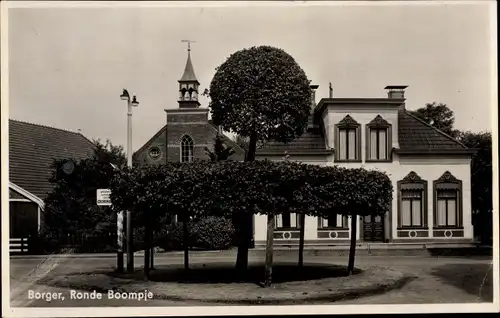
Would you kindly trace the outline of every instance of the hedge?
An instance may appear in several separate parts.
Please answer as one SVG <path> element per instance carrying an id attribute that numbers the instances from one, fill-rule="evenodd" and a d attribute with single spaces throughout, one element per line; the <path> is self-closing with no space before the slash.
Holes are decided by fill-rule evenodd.
<path id="1" fill-rule="evenodd" d="M 321 217 L 326 217 L 332 214 L 360 215 L 373 214 L 383 214 L 390 209 L 392 198 L 392 184 L 387 174 L 377 171 L 371 171 L 361 168 L 351 169 L 334 166 L 320 166 L 289 162 L 275 162 L 265 160 L 250 162 L 239 162 L 227 161 L 215 162 L 199 161 L 192 163 L 169 163 L 164 165 L 125 169 L 117 173 L 111 184 L 111 198 L 114 210 L 130 210 L 141 220 L 145 215 L 142 211 L 148 211 L 148 216 L 155 220 L 165 216 L 177 214 L 180 221 L 186 218 L 199 219 L 208 215 L 230 218 L 237 218 L 245 214 L 278 214 L 290 211 Z"/>

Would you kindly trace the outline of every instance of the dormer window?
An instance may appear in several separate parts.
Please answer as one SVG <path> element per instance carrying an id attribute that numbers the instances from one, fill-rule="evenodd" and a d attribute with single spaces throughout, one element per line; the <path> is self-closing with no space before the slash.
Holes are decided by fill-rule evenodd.
<path id="1" fill-rule="evenodd" d="M 348 115 L 338 123 L 335 126 L 335 133 L 336 155 L 336 161 L 344 162 L 351 161 L 360 161 L 361 157 L 360 152 L 361 147 L 360 128 L 360 124 L 355 121 L 351 116 Z"/>
<path id="2" fill-rule="evenodd" d="M 367 124 L 366 135 L 367 133 L 366 142 L 366 161 L 391 161 L 392 137 L 391 139 L 392 132 L 392 128 L 390 123 L 389 123 L 379 115 Z"/>

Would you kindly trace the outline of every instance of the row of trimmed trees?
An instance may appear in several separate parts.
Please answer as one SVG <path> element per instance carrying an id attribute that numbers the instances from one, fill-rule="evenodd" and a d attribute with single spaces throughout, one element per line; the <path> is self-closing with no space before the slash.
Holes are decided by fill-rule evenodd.
<path id="1" fill-rule="evenodd" d="M 349 169 L 337 167 L 323 167 L 290 162 L 265 161 L 242 162 L 222 161 L 217 162 L 197 161 L 193 163 L 170 163 L 166 165 L 127 169 L 117 172 L 111 183 L 111 199 L 115 210 L 131 210 L 136 219 L 142 219 L 145 228 L 146 252 L 151 248 L 148 232 L 160 218 L 177 216 L 178 220 L 184 223 L 184 238 L 188 237 L 188 222 L 210 216 L 218 216 L 233 220 L 236 225 L 245 222 L 254 215 L 267 215 L 268 224 L 267 231 L 266 267 L 265 286 L 271 285 L 273 248 L 272 246 L 275 216 L 282 213 L 294 213 L 325 218 L 335 214 L 350 215 L 352 220 L 351 249 L 347 273 L 351 273 L 354 267 L 354 253 L 358 215 L 382 215 L 389 210 L 392 200 L 392 183 L 385 173 L 360 169 Z M 145 278 L 149 277 L 149 257 L 145 254 Z M 185 242 L 185 269 L 189 268 L 187 242 Z"/>

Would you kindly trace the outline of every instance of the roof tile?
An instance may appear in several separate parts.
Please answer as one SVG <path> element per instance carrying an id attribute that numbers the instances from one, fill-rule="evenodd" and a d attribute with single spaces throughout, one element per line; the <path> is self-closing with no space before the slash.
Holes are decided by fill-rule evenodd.
<path id="1" fill-rule="evenodd" d="M 399 145 L 401 150 L 424 150 L 428 151 L 437 150 L 466 149 L 466 147 L 444 133 L 405 111 L 400 111 L 398 116 L 399 138 Z"/>
<path id="2" fill-rule="evenodd" d="M 42 199 L 51 191 L 53 187 L 49 180 L 52 175 L 51 165 L 54 159 L 73 159 L 78 160 L 93 156 L 94 147 L 93 143 L 81 134 L 56 128 L 9 119 L 9 180 L 19 186 Z"/>

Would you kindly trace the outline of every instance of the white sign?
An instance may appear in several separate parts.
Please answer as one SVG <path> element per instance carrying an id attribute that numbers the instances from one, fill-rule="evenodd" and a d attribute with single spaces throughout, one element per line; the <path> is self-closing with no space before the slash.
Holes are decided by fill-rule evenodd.
<path id="1" fill-rule="evenodd" d="M 110 198 L 111 190 L 107 189 L 97 189 L 97 205 L 102 206 L 111 206 L 111 202 Z"/>

